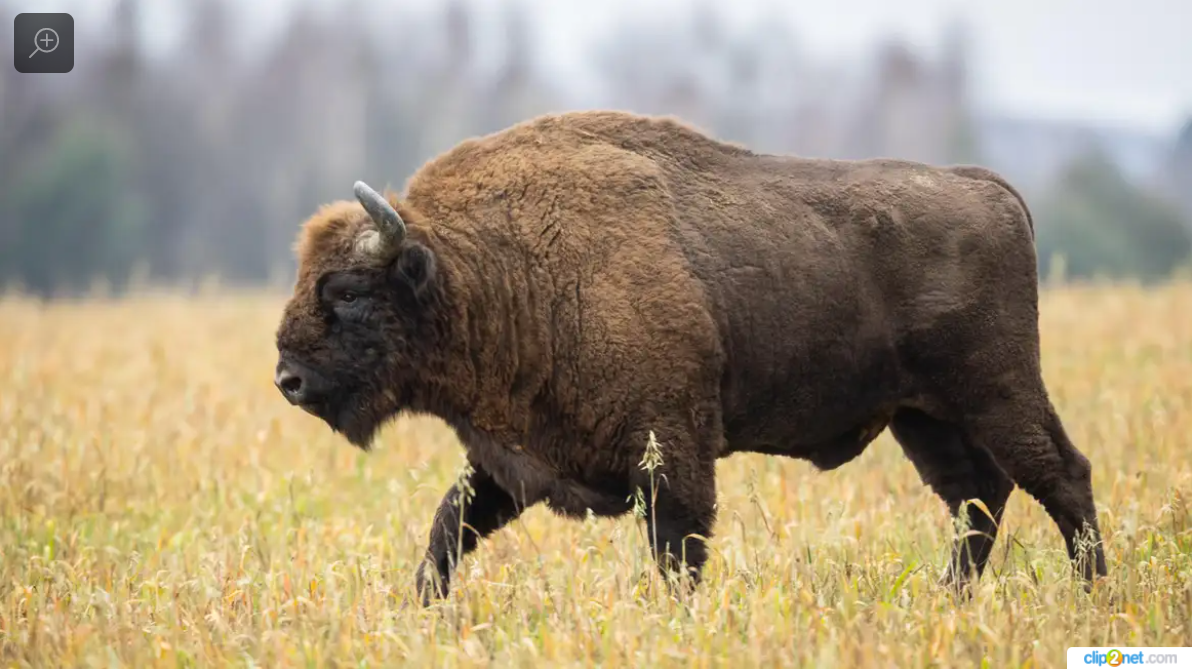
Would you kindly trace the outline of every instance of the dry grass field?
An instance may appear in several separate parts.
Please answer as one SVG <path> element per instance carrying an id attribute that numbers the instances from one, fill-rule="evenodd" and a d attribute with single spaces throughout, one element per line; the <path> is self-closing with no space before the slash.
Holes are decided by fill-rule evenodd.
<path id="1" fill-rule="evenodd" d="M 313 418 L 287 405 L 272 385 L 273 335 L 282 299 L 275 295 L 211 294 L 193 298 L 148 294 L 135 298 L 47 304 L 12 296 L 0 301 L 0 666 L 224 666 L 711 666 L 715 665 L 1061 667 L 1068 645 L 1192 646 L 1192 283 L 1177 283 L 1150 291 L 1128 286 L 1048 289 L 1042 299 L 1045 376 L 1071 436 L 1092 462 L 1111 575 L 1090 595 L 1073 579 L 1058 531 L 1039 505 L 1019 490 L 1013 495 L 990 569 L 970 600 L 957 600 L 935 584 L 947 556 L 950 526 L 944 505 L 924 486 L 887 432 L 851 466 L 818 474 L 806 462 L 741 455 L 719 464 L 720 515 L 705 584 L 687 601 L 671 599 L 654 574 L 642 525 L 629 518 L 580 522 L 558 519 L 540 506 L 484 543 L 460 568 L 451 598 L 429 611 L 412 605 L 413 577 L 436 505 L 464 462 L 455 436 L 437 419 L 404 417 L 385 429 L 373 454 L 360 454 Z"/>

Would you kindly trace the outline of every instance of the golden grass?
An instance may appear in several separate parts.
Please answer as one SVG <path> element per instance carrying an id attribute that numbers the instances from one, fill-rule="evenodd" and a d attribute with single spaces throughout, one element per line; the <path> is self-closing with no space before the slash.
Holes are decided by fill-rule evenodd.
<path id="1" fill-rule="evenodd" d="M 273 334 L 282 298 L 267 295 L 169 296 L 45 305 L 11 296 L 0 303 L 0 664 L 16 666 L 246 666 L 541 665 L 1062 666 L 1068 645 L 1192 646 L 1192 449 L 1192 283 L 1146 291 L 1131 287 L 1055 289 L 1044 293 L 1042 309 L 1046 380 L 1073 440 L 1091 458 L 1111 574 L 1105 585 L 1087 596 L 1072 577 L 1060 535 L 1039 504 L 1015 491 L 991 567 L 970 601 L 956 601 L 935 584 L 947 557 L 950 524 L 944 506 L 921 482 L 887 432 L 859 460 L 832 473 L 816 473 L 806 462 L 742 455 L 719 464 L 720 515 L 705 584 L 683 604 L 658 587 L 642 527 L 631 518 L 578 522 L 559 519 L 540 507 L 487 541 L 458 570 L 452 598 L 434 611 L 410 605 L 413 577 L 434 509 L 464 461 L 454 436 L 435 418 L 403 418 L 383 431 L 376 453 L 361 455 L 311 417 L 288 406 L 272 386 Z"/>

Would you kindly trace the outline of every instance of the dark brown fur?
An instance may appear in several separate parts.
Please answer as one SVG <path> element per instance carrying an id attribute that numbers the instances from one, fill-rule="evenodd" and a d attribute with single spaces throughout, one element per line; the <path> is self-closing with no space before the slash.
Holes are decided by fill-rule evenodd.
<path id="1" fill-rule="evenodd" d="M 1015 482 L 1043 503 L 1061 530 L 1074 560 L 1082 526 L 1098 537 L 1088 461 L 1069 441 L 1047 395 L 1040 373 L 1035 250 L 1030 216 L 1020 196 L 998 175 L 979 167 L 936 167 L 896 160 L 832 161 L 760 154 L 712 139 L 676 121 L 614 112 L 579 112 L 542 117 L 460 145 L 427 164 L 409 180 L 405 199 L 388 196 L 409 227 L 408 238 L 391 264 L 372 262 L 356 253 L 355 239 L 373 223 L 356 202 L 328 205 L 306 224 L 298 245 L 299 277 L 277 337 L 283 359 L 301 360 L 324 379 L 333 399 L 316 412 L 365 449 L 379 425 L 403 409 L 436 414 L 455 427 L 467 449 L 475 497 L 464 508 L 464 551 L 539 501 L 568 516 L 625 514 L 632 491 L 649 486 L 640 462 L 651 430 L 662 444 L 661 489 L 649 517 L 668 558 L 681 545 L 696 577 L 707 551 L 687 535 L 711 536 L 715 514 L 715 461 L 734 452 L 761 452 L 805 459 L 826 470 L 851 462 L 888 425 L 917 470 L 956 514 L 965 500 L 979 497 L 999 519 Z M 448 582 L 460 519 L 453 488 L 437 512 L 420 587 Z M 983 569 L 997 528 L 981 511 L 969 510 L 972 525 L 990 535 L 956 543 L 950 574 L 956 583 Z M 350 304 L 335 297 L 345 270 L 366 295 Z M 1106 573 L 1100 546 L 1083 574 Z"/>

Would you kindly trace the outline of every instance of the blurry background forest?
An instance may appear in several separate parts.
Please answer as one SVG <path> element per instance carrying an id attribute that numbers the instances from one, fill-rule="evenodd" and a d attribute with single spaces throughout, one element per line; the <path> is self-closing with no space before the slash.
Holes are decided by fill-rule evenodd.
<path id="1" fill-rule="evenodd" d="M 340 4 L 334 10 L 288 3 L 283 24 L 267 38 L 246 38 L 240 7 L 217 0 L 121 0 L 102 3 L 104 11 L 76 12 L 76 67 L 69 75 L 22 75 L 0 66 L 0 283 L 46 295 L 90 290 L 98 277 L 118 291 L 131 280 L 187 286 L 214 275 L 227 284 L 287 286 L 293 273 L 292 244 L 298 223 L 323 201 L 347 197 L 356 178 L 399 189 L 422 162 L 467 136 L 490 132 L 543 112 L 602 106 L 677 115 L 718 135 L 762 151 L 845 158 L 889 156 L 943 163 L 975 161 L 1001 171 L 1025 193 L 1036 217 L 1042 272 L 1062 253 L 1067 277 L 1162 278 L 1187 263 L 1192 247 L 1192 116 L 1168 132 L 1128 126 L 994 113 L 980 105 L 972 68 L 980 62 L 980 26 L 960 21 L 940 24 L 937 49 L 923 49 L 890 36 L 845 59 L 816 59 L 802 50 L 798 22 L 773 2 L 749 21 L 727 21 L 733 3 L 693 0 L 670 12 L 633 13 L 620 3 L 613 29 L 592 32 L 571 58 L 583 67 L 563 76 L 543 42 L 552 29 L 529 2 L 438 1 Z M 6 22 L 19 11 L 53 11 L 50 7 L 0 0 Z M 167 9 L 177 29 L 168 44 L 153 40 Z"/>

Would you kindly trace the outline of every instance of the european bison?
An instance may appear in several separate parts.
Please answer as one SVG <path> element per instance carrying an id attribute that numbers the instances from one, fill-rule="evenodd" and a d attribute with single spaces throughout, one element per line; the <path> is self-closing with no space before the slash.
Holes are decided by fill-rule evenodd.
<path id="1" fill-rule="evenodd" d="M 368 449 L 378 427 L 403 410 L 438 415 L 456 430 L 468 453 L 471 501 L 463 505 L 462 553 L 537 502 L 570 517 L 626 514 L 638 489 L 649 491 L 649 473 L 640 466 L 651 431 L 662 446 L 654 500 L 647 493 L 649 537 L 664 572 L 683 564 L 697 583 L 716 514 L 715 462 L 737 451 L 799 457 L 826 471 L 852 461 L 887 425 L 919 473 L 957 515 L 965 507 L 975 534 L 956 540 L 946 581 L 959 586 L 984 569 L 998 528 L 969 498 L 979 498 L 998 521 L 1015 483 L 1040 501 L 1057 524 L 1075 561 L 1091 538 L 1093 561 L 1078 561 L 1087 580 L 1106 573 L 1087 460 L 1071 443 L 1048 397 L 1040 372 L 1036 264 L 1031 217 L 1019 194 L 998 175 L 978 167 L 938 167 L 898 160 L 841 161 L 769 155 L 715 140 L 673 119 L 594 110 L 545 116 L 461 144 L 426 164 L 410 179 L 404 199 L 355 183 L 356 200 L 327 204 L 306 222 L 297 244 L 298 276 L 277 335 L 276 385 L 289 401 L 320 418 L 359 448 Z M 448 492 L 437 511 L 417 583 L 425 601 L 444 595 L 456 556 L 459 486 Z"/>

